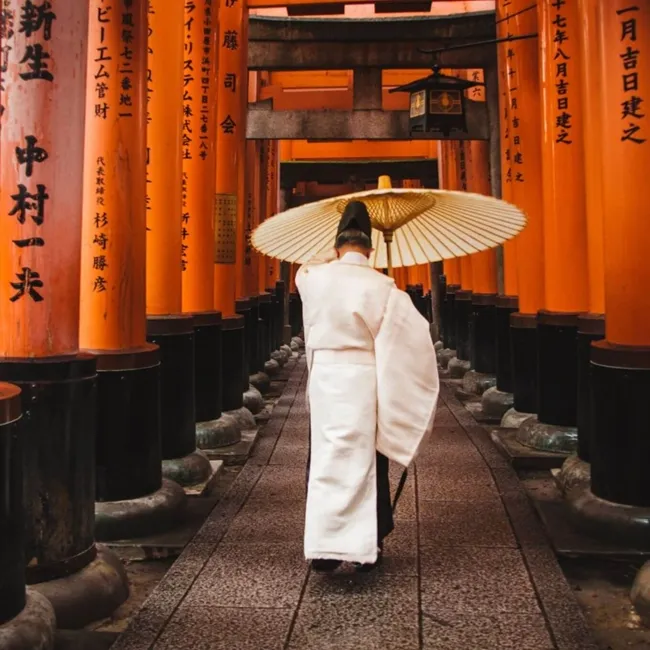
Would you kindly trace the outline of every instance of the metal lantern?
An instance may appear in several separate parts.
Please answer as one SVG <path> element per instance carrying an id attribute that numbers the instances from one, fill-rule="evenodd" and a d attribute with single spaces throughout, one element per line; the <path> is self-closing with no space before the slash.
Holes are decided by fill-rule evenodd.
<path id="1" fill-rule="evenodd" d="M 398 92 L 410 92 L 409 128 L 411 135 L 428 133 L 442 135 L 448 137 L 456 133 L 467 133 L 465 114 L 466 99 L 465 92 L 468 88 L 484 85 L 480 82 L 466 80 L 441 74 L 438 68 L 433 68 L 433 74 L 427 77 L 390 90 L 391 93 Z"/>

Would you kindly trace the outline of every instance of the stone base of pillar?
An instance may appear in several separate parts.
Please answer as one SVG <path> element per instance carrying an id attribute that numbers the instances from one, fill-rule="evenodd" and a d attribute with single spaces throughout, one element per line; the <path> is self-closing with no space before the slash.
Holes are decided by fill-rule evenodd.
<path id="1" fill-rule="evenodd" d="M 184 487 L 193 486 L 203 482 L 212 474 L 212 467 L 208 458 L 205 454 L 198 449 L 182 458 L 169 459 L 163 460 L 162 467 L 162 471 L 163 477 Z"/>
<path id="2" fill-rule="evenodd" d="M 630 598 L 633 605 L 642 622 L 646 627 L 650 627 L 650 561 L 642 566 L 637 575 L 630 594 Z"/>
<path id="3" fill-rule="evenodd" d="M 296 353 L 300 351 L 300 346 L 296 340 L 295 339 L 295 338 L 291 340 L 290 347 L 292 351 Z"/>
<path id="4" fill-rule="evenodd" d="M 295 343 L 298 347 L 299 349 L 303 349 L 305 345 L 303 338 L 300 336 L 294 336 L 292 339 L 292 343 Z"/>
<path id="5" fill-rule="evenodd" d="M 565 427 L 547 424 L 539 421 L 536 415 L 525 420 L 519 427 L 516 438 L 519 443 L 527 447 L 537 450 L 547 452 L 567 454 L 575 453 L 577 449 L 577 427 Z"/>
<path id="6" fill-rule="evenodd" d="M 451 379 L 462 379 L 466 373 L 470 371 L 470 361 L 466 360 L 462 360 L 457 357 L 453 357 L 449 362 L 447 367 L 449 371 Z"/>
<path id="7" fill-rule="evenodd" d="M 475 370 L 470 370 L 462 377 L 462 389 L 467 393 L 480 396 L 487 390 L 496 386 L 496 376 L 491 374 L 486 374 L 478 372 Z"/>
<path id="8" fill-rule="evenodd" d="M 281 366 L 278 361 L 273 359 L 269 359 L 271 360 L 266 361 L 264 365 L 264 372 L 271 378 L 279 374 L 280 370 L 281 370 Z"/>
<path id="9" fill-rule="evenodd" d="M 281 349 L 277 349 L 271 353 L 271 360 L 276 361 L 280 367 L 284 367 L 288 361 L 289 357 L 285 351 Z"/>
<path id="10" fill-rule="evenodd" d="M 293 356 L 293 351 L 290 346 L 291 345 L 285 344 L 284 344 L 280 347 L 280 351 L 284 351 L 287 356 L 287 359 L 290 360 Z"/>
<path id="11" fill-rule="evenodd" d="M 514 407 L 504 413 L 501 422 L 501 428 L 512 429 L 519 429 L 523 422 L 530 418 L 534 418 L 536 414 L 517 411 Z"/>
<path id="12" fill-rule="evenodd" d="M 197 445 L 199 449 L 206 450 L 224 447 L 236 444 L 241 440 L 241 429 L 236 420 L 231 415 L 223 414 L 217 419 L 205 422 L 200 422 L 196 424 L 196 429 Z"/>
<path id="13" fill-rule="evenodd" d="M 254 416 L 249 409 L 245 407 L 240 407 L 242 408 L 227 412 L 226 415 L 228 415 L 234 419 L 241 432 L 248 431 L 256 429 L 257 425 Z"/>
<path id="14" fill-rule="evenodd" d="M 558 473 L 554 476 L 560 489 L 565 496 L 575 490 L 584 490 L 589 488 L 591 479 L 591 466 L 577 455 L 573 455 L 566 459 Z"/>
<path id="15" fill-rule="evenodd" d="M 175 482 L 164 479 L 161 488 L 150 494 L 135 499 L 116 501 L 98 502 L 95 506 L 95 534 L 97 539 L 101 541 L 110 541 L 142 537 L 167 531 L 175 527 L 181 521 L 187 507 L 187 498 L 184 490 Z"/>
<path id="16" fill-rule="evenodd" d="M 444 345 L 442 341 L 438 340 L 440 341 L 435 342 L 434 345 L 434 349 L 437 353 L 443 350 L 444 349 Z"/>
<path id="17" fill-rule="evenodd" d="M 270 388 L 270 377 L 264 372 L 257 372 L 249 377 L 249 381 L 250 385 L 257 389 L 262 394 L 266 393 Z"/>
<path id="18" fill-rule="evenodd" d="M 122 562 L 112 551 L 100 545 L 98 545 L 96 558 L 82 569 L 64 577 L 31 585 L 31 587 L 50 602 L 54 610 L 57 626 L 62 629 L 79 629 L 93 622 L 110 616 L 129 596 L 128 579 Z"/>
<path id="19" fill-rule="evenodd" d="M 481 403 L 483 415 L 488 418 L 501 420 L 507 411 L 513 408 L 514 401 L 514 397 L 511 393 L 500 391 L 495 385 L 485 391 L 482 395 Z"/>
<path id="20" fill-rule="evenodd" d="M 574 490 L 567 495 L 567 502 L 574 519 L 581 529 L 595 537 L 609 541 L 615 544 L 620 544 L 621 540 L 625 540 L 626 545 L 650 550 L 650 507 L 633 506 L 611 502 L 597 497 L 589 487 L 583 490 Z"/>
<path id="21" fill-rule="evenodd" d="M 438 364 L 441 369 L 445 370 L 448 368 L 449 364 L 452 359 L 456 358 L 456 351 L 446 348 L 437 353 L 437 358 Z"/>
<path id="22" fill-rule="evenodd" d="M 244 407 L 250 411 L 252 415 L 258 415 L 264 408 L 264 400 L 260 391 L 251 384 L 243 396 Z"/>
<path id="23" fill-rule="evenodd" d="M 54 646 L 54 639 L 56 627 L 56 620 L 53 608 L 49 601 L 44 596 L 28 588 L 26 598 L 26 605 L 16 617 L 0 626 L 0 647 L 4 650 L 51 650 Z"/>

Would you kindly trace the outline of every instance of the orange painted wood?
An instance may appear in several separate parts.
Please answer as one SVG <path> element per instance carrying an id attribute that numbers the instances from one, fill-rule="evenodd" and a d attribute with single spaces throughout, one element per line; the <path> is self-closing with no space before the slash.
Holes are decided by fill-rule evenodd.
<path id="1" fill-rule="evenodd" d="M 88 3 L 57 3 L 55 11 L 43 6 L 42 21 L 33 21 L 31 32 L 21 29 L 19 19 L 24 2 L 11 0 L 3 5 L 3 12 L 16 16 L 14 28 L 3 42 L 3 62 L 5 66 L 2 102 L 4 109 L 0 139 L 1 180 L 0 203 L 0 357 L 47 357 L 77 353 L 79 345 L 79 300 L 84 128 Z M 94 260 L 88 259 L 85 264 L 92 266 Z M 37 57 L 40 50 L 48 57 Z"/>
<path id="2" fill-rule="evenodd" d="M 184 127 L 183 83 L 184 65 L 184 3 L 165 0 L 149 0 L 148 37 L 147 198 L 146 306 L 148 315 L 181 313 L 182 305 L 182 161 L 182 135 L 190 139 L 199 138 L 199 132 L 193 133 Z"/>
<path id="3" fill-rule="evenodd" d="M 182 308 L 184 312 L 196 312 L 211 311 L 214 307 L 215 207 L 216 165 L 216 57 L 218 5 L 201 0 L 185 5 L 184 69 L 182 157 Z M 210 37 L 204 34 L 205 29 L 210 30 Z"/>
<path id="4" fill-rule="evenodd" d="M 86 349 L 110 351 L 141 348 L 146 344 L 145 290 L 146 260 L 146 134 L 147 4 L 142 0 L 131 2 L 116 0 L 107 14 L 104 0 L 90 0 L 89 48 L 87 77 L 83 225 L 82 229 L 80 346 Z M 125 49 L 122 14 L 130 14 L 133 26 L 127 29 L 132 57 L 127 61 L 122 55 Z"/>
<path id="5" fill-rule="evenodd" d="M 241 250 L 243 219 L 245 201 L 241 193 L 243 185 L 240 179 L 244 170 L 245 142 L 245 127 L 248 87 L 243 72 L 247 49 L 245 27 L 247 12 L 245 0 L 233 3 L 229 0 L 219 0 L 219 35 L 217 43 L 218 58 L 217 75 L 216 204 L 215 229 L 216 247 L 214 273 L 214 307 L 225 316 L 234 316 L 237 293 L 237 253 Z"/>
<path id="6" fill-rule="evenodd" d="M 511 167 L 512 201 L 524 211 L 528 220 L 527 226 L 516 239 L 519 306 L 521 313 L 534 314 L 544 307 L 544 261 L 541 150 L 542 119 L 540 107 L 540 91 L 538 46 L 535 40 L 524 40 L 510 43 L 512 56 L 508 58 L 508 74 L 511 82 L 508 88 L 508 99 L 510 110 Z M 537 17 L 535 11 L 526 11 L 505 23 L 508 31 L 514 35 L 537 32 Z M 509 12 L 514 13 L 531 6 L 526 0 L 513 0 Z"/>
<path id="7" fill-rule="evenodd" d="M 580 35 L 582 20 L 577 2 L 566 2 L 558 8 L 553 6 L 555 0 L 544 0 L 538 4 L 542 116 L 542 161 L 543 181 L 545 276 L 545 309 L 555 312 L 585 312 L 589 309 L 584 144 L 582 116 L 584 111 L 581 88 L 581 62 Z"/>
<path id="8" fill-rule="evenodd" d="M 650 347 L 650 265 L 649 261 L 650 239 L 647 216 L 648 210 L 646 187 L 648 170 L 650 166 L 650 131 L 647 118 L 640 118 L 639 114 L 647 113 L 643 104 L 639 104 L 638 99 L 648 98 L 650 88 L 650 0 L 636 0 L 632 3 L 621 0 L 602 0 L 599 5 L 599 27 L 602 57 L 600 92 L 603 110 L 603 124 L 602 135 L 605 185 L 603 195 L 604 215 L 606 340 L 614 345 Z"/>

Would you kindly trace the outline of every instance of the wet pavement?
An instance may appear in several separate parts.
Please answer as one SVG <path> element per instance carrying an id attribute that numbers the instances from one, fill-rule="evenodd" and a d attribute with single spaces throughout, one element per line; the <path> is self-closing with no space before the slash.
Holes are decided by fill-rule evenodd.
<path id="1" fill-rule="evenodd" d="M 228 492 L 146 602 L 125 632 L 113 646 L 114 650 L 437 650 L 588 650 L 595 647 L 582 614 L 516 474 L 495 448 L 487 433 L 443 385 L 435 430 L 408 480 L 396 511 L 396 529 L 386 542 L 384 564 L 372 574 L 355 574 L 351 568 L 329 576 L 311 572 L 303 557 L 302 549 L 308 421 L 305 405 L 305 363 L 297 362 L 284 392 L 247 463 Z M 391 471 L 394 490 L 402 469 L 396 465 Z"/>

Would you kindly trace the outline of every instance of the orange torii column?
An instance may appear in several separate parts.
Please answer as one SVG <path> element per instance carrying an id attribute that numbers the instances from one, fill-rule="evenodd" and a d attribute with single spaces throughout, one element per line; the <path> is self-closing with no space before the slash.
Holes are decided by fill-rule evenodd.
<path id="1" fill-rule="evenodd" d="M 195 356 L 195 402 L 196 440 L 199 448 L 213 449 L 239 441 L 239 430 L 232 418 L 222 416 L 222 369 L 221 365 L 222 327 L 221 312 L 214 310 L 214 285 L 216 149 L 216 50 L 218 5 L 211 0 L 185 3 L 184 53 L 182 94 L 183 110 L 181 143 L 182 149 L 181 218 L 182 310 L 193 317 Z"/>
<path id="2" fill-rule="evenodd" d="M 582 100 L 580 34 L 582 23 L 577 0 L 559 3 L 555 0 L 545 0 L 538 4 L 538 11 L 543 131 L 542 161 L 544 190 L 544 212 L 545 292 L 544 307 L 538 314 L 538 418 L 523 423 L 517 435 L 519 442 L 539 449 L 561 452 L 571 452 L 577 449 L 577 343 L 578 315 L 589 308 L 587 248 L 587 228 L 584 173 L 584 139 L 582 117 L 585 110 Z"/>
<path id="3" fill-rule="evenodd" d="M 647 221 L 647 201 L 643 191 L 650 159 L 650 133 L 644 103 L 650 92 L 650 0 L 602 0 L 599 4 L 599 13 L 596 33 L 601 37 L 601 82 L 592 89 L 591 100 L 601 102 L 603 125 L 599 138 L 603 149 L 603 184 L 606 338 L 591 345 L 591 396 L 593 415 L 591 445 L 591 490 L 573 495 L 573 505 L 598 534 L 645 544 L 650 513 L 650 477 L 647 472 L 650 369 L 650 267 L 648 260 L 650 237 Z M 638 578 L 633 598 L 647 619 L 648 570 L 646 566 Z"/>
<path id="4" fill-rule="evenodd" d="M 518 311 L 517 244 L 517 240 L 513 239 L 503 243 L 503 292 L 497 297 L 496 318 L 496 386 L 485 393 L 482 400 L 483 411 L 497 416 L 504 413 L 513 406 L 513 394 L 514 387 L 512 367 L 510 315 Z M 513 193 L 511 133 L 512 127 L 510 117 L 509 90 L 511 82 L 508 64 L 511 43 L 500 43 L 497 47 L 499 78 L 499 102 L 501 199 L 513 203 Z M 496 7 L 498 20 L 503 19 L 511 4 L 510 0 L 499 0 Z M 505 38 L 508 34 L 508 22 L 504 21 L 497 24 L 497 33 L 499 38 Z"/>
<path id="5" fill-rule="evenodd" d="M 602 112 L 602 102 L 595 91 L 601 83 L 600 39 L 598 32 L 598 10 L 599 0 L 578 0 L 581 18 L 580 43 L 582 57 L 581 88 L 586 108 L 582 113 L 581 119 L 583 128 L 587 226 L 587 246 L 589 293 L 589 310 L 578 316 L 578 334 L 577 414 L 578 444 L 577 455 L 569 457 L 565 462 L 558 477 L 565 489 L 578 484 L 588 484 L 591 440 L 592 436 L 591 381 L 591 342 L 605 338 L 604 256 L 603 227 L 603 149 L 600 138 L 604 128 Z"/>
<path id="6" fill-rule="evenodd" d="M 25 454 L 22 464 L 25 514 L 20 531 L 3 528 L 14 523 L 3 518 L 2 534 L 25 547 L 14 565 L 0 579 L 3 585 L 18 579 L 22 587 L 0 606 L 11 619 L 24 606 L 24 579 L 51 600 L 60 626 L 79 627 L 110 614 L 128 595 L 127 579 L 116 556 L 95 546 L 94 527 L 96 392 L 96 358 L 79 351 L 79 307 L 84 119 L 84 96 L 89 14 L 87 3 L 65 2 L 42 4 L 39 12 L 32 12 L 23 1 L 3 2 L 3 11 L 15 19 L 13 24 L 5 23 L 3 36 L 2 125 L 0 132 L 0 248 L 0 381 L 16 384 L 4 405 L 9 409 L 4 425 L 25 414 L 20 435 Z M 51 611 L 47 605 L 43 616 L 34 615 L 43 632 L 52 627 Z M 108 583 L 102 592 L 92 589 L 98 574 L 103 573 Z M 37 595 L 27 605 L 32 614 L 42 600 Z M 10 504 L 1 499 L 0 514 Z"/>
<path id="7" fill-rule="evenodd" d="M 148 26 L 147 202 L 147 255 L 146 284 L 147 340 L 159 346 L 161 358 L 160 375 L 161 403 L 161 444 L 164 476 L 186 486 L 199 484 L 211 474 L 210 462 L 206 456 L 196 451 L 195 405 L 194 324 L 192 314 L 182 314 L 182 256 L 188 253 L 182 250 L 182 206 L 188 188 L 182 186 L 183 165 L 182 156 L 201 133 L 192 131 L 190 117 L 184 109 L 183 95 L 185 80 L 193 74 L 184 64 L 185 15 L 182 1 L 149 0 Z"/>
<path id="8" fill-rule="evenodd" d="M 102 0 L 91 0 L 87 80 L 81 284 L 80 346 L 97 354 L 98 383 L 97 392 L 97 487 L 96 532 L 99 539 L 120 539 L 148 534 L 168 528 L 182 512 L 186 497 L 180 485 L 161 477 L 160 366 L 159 347 L 146 341 L 146 149 L 147 1 L 143 0 L 119 0 L 106 7 Z"/>
<path id="9" fill-rule="evenodd" d="M 506 412 L 501 426 L 517 428 L 524 417 L 537 411 L 537 313 L 543 307 L 544 293 L 544 259 L 541 148 L 542 127 L 540 107 L 540 86 L 538 64 L 538 46 L 534 39 L 508 43 L 506 70 L 510 81 L 507 89 L 510 131 L 510 164 L 508 168 L 512 186 L 512 201 L 526 213 L 528 220 L 527 226 L 516 239 L 519 311 L 510 316 L 513 382 L 514 411 Z M 510 3 L 502 2 L 507 32 L 515 36 L 537 32 L 537 17 L 528 0 L 514 0 Z"/>
<path id="10" fill-rule="evenodd" d="M 219 0 L 219 34 L 217 44 L 218 57 L 217 76 L 216 203 L 215 216 L 215 266 L 214 307 L 222 313 L 222 395 L 224 411 L 246 415 L 243 401 L 244 385 L 248 385 L 248 370 L 245 353 L 245 317 L 238 314 L 237 295 L 237 233 L 244 225 L 237 220 L 245 213 L 239 208 L 244 199 L 240 194 L 241 159 L 245 154 L 245 141 L 247 82 L 242 76 L 243 62 L 246 58 L 248 48 L 244 25 L 248 18 L 246 1 Z"/>

